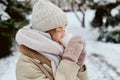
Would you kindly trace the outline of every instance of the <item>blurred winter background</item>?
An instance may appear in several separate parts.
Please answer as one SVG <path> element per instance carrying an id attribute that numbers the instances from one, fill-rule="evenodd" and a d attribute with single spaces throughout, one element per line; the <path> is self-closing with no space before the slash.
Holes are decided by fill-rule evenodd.
<path id="1" fill-rule="evenodd" d="M 86 63 L 88 67 L 88 70 L 89 80 L 120 80 L 120 0 L 49 0 L 51 1 L 65 11 L 68 18 L 69 24 L 67 30 L 67 32 L 71 33 L 75 35 L 79 35 L 84 37 L 86 41 L 87 45 L 86 47 L 87 53 Z M 15 41 L 15 35 L 18 29 L 22 28 L 25 24 L 26 25 L 30 22 L 31 16 L 31 12 L 32 8 L 30 4 L 30 0 L 0 0 L 0 80 L 16 80 L 15 75 L 15 68 L 17 60 L 20 54 L 17 50 L 18 50 L 18 46 Z"/>

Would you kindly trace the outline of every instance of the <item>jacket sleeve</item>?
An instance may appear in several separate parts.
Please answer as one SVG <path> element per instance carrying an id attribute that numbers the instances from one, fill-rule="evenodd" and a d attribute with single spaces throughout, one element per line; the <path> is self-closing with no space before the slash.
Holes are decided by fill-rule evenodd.
<path id="1" fill-rule="evenodd" d="M 85 71 L 81 72 L 80 70 L 79 72 L 79 66 L 75 63 L 71 61 L 66 60 L 62 60 L 60 63 L 60 64 L 57 69 L 56 76 L 55 80 L 76 80 L 76 76 L 77 77 L 81 80 L 88 80 L 87 68 L 85 64 L 84 68 L 85 66 Z"/>
<path id="2" fill-rule="evenodd" d="M 41 71 L 39 67 L 37 67 L 33 62 L 32 64 L 32 60 L 31 62 L 28 57 L 24 55 L 21 55 L 17 63 L 16 68 L 16 80 L 50 80 L 50 79 L 46 77 L 44 73 Z"/>
<path id="3" fill-rule="evenodd" d="M 61 61 L 57 69 L 56 74 L 55 80 L 76 80 L 77 75 L 79 68 L 79 66 L 75 63 L 71 61 L 67 60 L 61 60 Z"/>
<path id="4" fill-rule="evenodd" d="M 88 78 L 87 67 L 88 66 L 84 65 L 85 70 L 81 72 L 82 71 L 78 71 L 78 74 L 77 75 L 80 80 L 88 80 Z"/>

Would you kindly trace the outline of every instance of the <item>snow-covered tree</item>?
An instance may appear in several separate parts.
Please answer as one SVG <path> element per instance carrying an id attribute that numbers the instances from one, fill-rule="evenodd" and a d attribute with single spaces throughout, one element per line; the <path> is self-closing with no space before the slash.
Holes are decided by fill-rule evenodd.
<path id="1" fill-rule="evenodd" d="M 118 0 L 114 0 L 110 1 L 112 0 L 109 1 L 104 0 L 100 1 L 94 2 L 92 8 L 93 6 L 95 10 L 96 9 L 95 17 L 92 22 L 93 23 L 91 23 L 93 27 L 99 27 L 100 29 L 100 35 L 98 39 L 99 40 L 103 41 L 108 42 L 120 43 L 120 1 Z"/>
<path id="2" fill-rule="evenodd" d="M 11 54 L 11 50 L 12 44 L 13 43 L 15 34 L 17 30 L 28 22 L 26 19 L 25 14 L 26 16 L 26 13 L 31 9 L 27 8 L 26 7 L 23 3 L 21 3 L 16 0 L 0 0 L 0 46 L 1 44 L 0 49 L 0 58 L 5 57 Z"/>

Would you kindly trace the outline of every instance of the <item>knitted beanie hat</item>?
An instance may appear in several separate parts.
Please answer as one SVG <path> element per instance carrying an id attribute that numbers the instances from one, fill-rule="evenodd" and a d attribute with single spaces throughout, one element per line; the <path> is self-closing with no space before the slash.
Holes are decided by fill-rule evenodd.
<path id="1" fill-rule="evenodd" d="M 31 20 L 32 24 L 32 28 L 38 30 L 43 31 L 47 31 L 55 28 L 60 27 L 64 25 L 66 26 L 67 24 L 67 18 L 65 13 L 58 7 L 49 1 L 47 0 L 39 0 L 34 4 L 32 14 L 32 22 Z"/>

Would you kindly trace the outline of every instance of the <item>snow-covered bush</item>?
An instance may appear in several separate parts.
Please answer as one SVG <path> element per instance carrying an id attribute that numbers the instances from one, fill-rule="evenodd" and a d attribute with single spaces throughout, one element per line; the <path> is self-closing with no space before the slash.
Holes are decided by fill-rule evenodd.
<path id="1" fill-rule="evenodd" d="M 17 30 L 28 22 L 26 19 L 26 17 L 25 17 L 27 12 L 31 11 L 30 10 L 29 8 L 26 8 L 26 6 L 16 0 L 1 0 L 0 3 L 0 46 L 1 44 L 0 49 L 0 58 L 5 57 L 11 54 L 11 52 L 12 42 L 14 41 L 14 37 Z"/>

